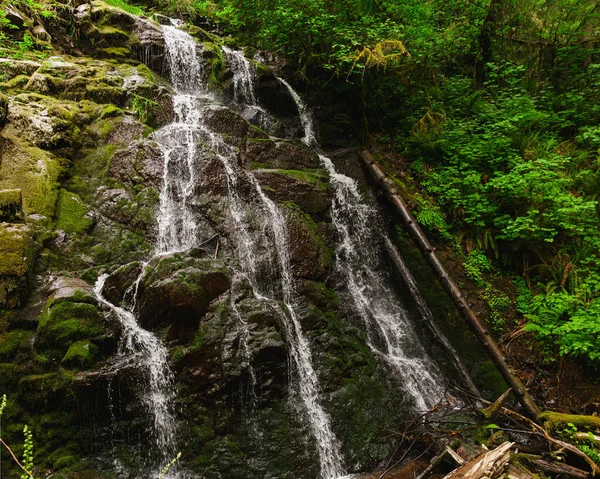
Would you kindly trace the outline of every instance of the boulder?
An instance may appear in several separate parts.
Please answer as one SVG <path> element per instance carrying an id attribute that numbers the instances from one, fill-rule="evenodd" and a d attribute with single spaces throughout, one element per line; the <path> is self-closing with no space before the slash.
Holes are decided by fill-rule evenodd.
<path id="1" fill-rule="evenodd" d="M 251 161 L 268 165 L 274 168 L 302 170 L 303 169 L 316 169 L 320 168 L 320 161 L 317 153 L 313 150 L 303 145 L 287 141 L 279 141 L 274 144 L 274 147 L 266 148 L 254 157 Z"/>
<path id="2" fill-rule="evenodd" d="M 58 277 L 52 281 L 48 288 L 49 295 L 47 301 L 47 305 L 48 307 L 64 301 L 73 301 L 93 304 L 97 304 L 96 297 L 92 287 L 82 279 L 66 277 Z"/>
<path id="3" fill-rule="evenodd" d="M 280 202 L 293 202 L 300 206 L 303 211 L 310 214 L 318 214 L 322 213 L 330 207 L 330 192 L 329 188 L 328 177 L 324 170 L 314 170 L 310 171 L 294 170 L 264 169 L 260 169 L 253 172 L 255 176 L 263 188 L 266 194 L 273 199 Z"/>
<path id="4" fill-rule="evenodd" d="M 65 364 L 72 367 L 78 364 L 82 367 L 86 366 L 87 362 L 98 357 L 113 354 L 116 348 L 117 323 L 106 320 L 100 310 L 92 287 L 80 279 L 63 277 L 58 277 L 50 286 L 51 293 L 48 298 L 45 309 L 38 324 L 34 343 L 36 350 L 50 359 L 57 361 L 65 360 Z M 83 348 L 87 343 L 95 345 Z"/>
<path id="5" fill-rule="evenodd" d="M 143 327 L 148 328 L 167 325 L 172 325 L 172 334 L 177 336 L 180 329 L 185 333 L 190 328 L 195 329 L 203 315 L 207 312 L 211 302 L 230 288 L 230 281 L 229 272 L 224 263 L 218 260 L 195 258 L 186 258 L 179 255 L 160 257 L 146 275 L 138 290 L 139 320 Z"/>
<path id="6" fill-rule="evenodd" d="M 106 278 L 102 292 L 105 299 L 118 306 L 123 301 L 125 294 L 134 284 L 138 278 L 142 270 L 142 263 L 138 262 L 132 262 L 119 268 Z M 127 300 L 133 300 L 133 297 L 128 297 Z"/>
<path id="7" fill-rule="evenodd" d="M 207 110 L 203 119 L 204 122 L 213 132 L 218 133 L 226 137 L 245 138 L 250 125 L 246 119 L 233 110 L 224 106 L 220 107 L 213 107 Z"/>
<path id="8" fill-rule="evenodd" d="M 109 171 L 116 180 L 132 188 L 137 185 L 152 186 L 155 191 L 160 191 L 162 186 L 164 161 L 163 153 L 155 142 L 146 139 L 131 142 L 126 148 L 116 151 L 110 163 Z"/>
<path id="9" fill-rule="evenodd" d="M 291 249 L 290 253 L 292 268 L 295 276 L 303 279 L 322 280 L 331 269 L 334 261 L 334 253 L 326 247 L 320 228 L 309 215 L 304 213 L 297 205 L 291 204 L 286 204 L 286 221 L 288 225 L 288 233 L 290 240 Z"/>

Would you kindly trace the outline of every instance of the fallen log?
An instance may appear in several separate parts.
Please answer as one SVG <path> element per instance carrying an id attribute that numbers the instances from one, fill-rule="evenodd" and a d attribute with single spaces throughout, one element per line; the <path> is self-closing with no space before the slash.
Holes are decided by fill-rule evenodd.
<path id="1" fill-rule="evenodd" d="M 540 459 L 533 462 L 540 469 L 546 472 L 556 474 L 563 474 L 572 477 L 584 479 L 590 477 L 588 472 L 572 466 L 563 463 L 551 462 L 546 460 Z"/>
<path id="2" fill-rule="evenodd" d="M 456 306 L 465 321 L 481 343 L 508 384 L 512 389 L 527 415 L 533 418 L 537 418 L 541 411 L 521 381 L 510 370 L 506 362 L 502 351 L 487 329 L 483 325 L 475 313 L 469 306 L 458 287 L 447 272 L 437 256 L 433 247 L 408 209 L 405 202 L 399 195 L 392 182 L 379 167 L 369 152 L 365 150 L 360 156 L 378 184 L 400 214 L 405 226 L 413 240 L 436 275 L 441 284 Z"/>
<path id="3" fill-rule="evenodd" d="M 493 479 L 502 477 L 510 459 L 510 450 L 514 443 L 510 442 L 506 442 L 491 451 L 486 451 L 444 477 L 444 479 Z"/>
<path id="4" fill-rule="evenodd" d="M 540 415 L 539 419 L 543 421 L 547 429 L 552 431 L 564 428 L 567 424 L 572 424 L 580 430 L 593 431 L 600 431 L 600 417 L 593 416 L 566 414 L 552 411 L 546 411 L 541 414 Z"/>

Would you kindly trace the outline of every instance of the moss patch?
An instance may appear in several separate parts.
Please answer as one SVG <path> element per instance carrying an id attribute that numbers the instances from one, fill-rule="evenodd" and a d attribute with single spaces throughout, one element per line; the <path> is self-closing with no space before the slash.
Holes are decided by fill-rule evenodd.
<path id="1" fill-rule="evenodd" d="M 35 213 L 50 217 L 54 216 L 56 203 L 58 196 L 59 178 L 63 171 L 63 168 L 60 161 L 49 153 L 38 148 L 26 146 L 20 139 L 14 139 L 14 143 L 2 146 L 0 154 L 0 188 L 18 188 L 22 190 L 23 206 L 24 213 L 27 215 Z"/>
<path id="2" fill-rule="evenodd" d="M 301 170 L 268 169 L 269 173 L 279 174 L 290 177 L 298 181 L 315 185 L 319 190 L 325 192 L 329 190 L 328 175 L 326 171 L 321 169 Z"/>
<path id="3" fill-rule="evenodd" d="M 88 216 L 88 209 L 79 196 L 66 190 L 62 189 L 60 191 L 57 210 L 57 220 L 56 227 L 70 234 L 74 234 L 83 233 L 89 230 L 93 223 L 93 219 Z"/>
<path id="4" fill-rule="evenodd" d="M 66 301 L 54 305 L 46 312 L 42 316 L 38 325 L 35 345 L 37 350 L 44 353 L 50 358 L 56 360 L 64 358 L 73 342 L 97 337 L 102 333 L 101 317 L 96 307 L 90 304 Z"/>
<path id="5" fill-rule="evenodd" d="M 62 365 L 68 368 L 81 369 L 86 369 L 92 366 L 96 360 L 99 354 L 99 348 L 89 341 L 79 341 L 72 344 L 61 361 Z"/>

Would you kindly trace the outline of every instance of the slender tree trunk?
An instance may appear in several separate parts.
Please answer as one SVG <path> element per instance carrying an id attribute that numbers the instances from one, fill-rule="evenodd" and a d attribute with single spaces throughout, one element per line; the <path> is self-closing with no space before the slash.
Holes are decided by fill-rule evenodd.
<path id="1" fill-rule="evenodd" d="M 437 256 L 433 247 L 409 211 L 404 201 L 398 194 L 397 190 L 393 187 L 393 183 L 378 166 L 369 152 L 365 150 L 360 156 L 377 182 L 399 213 L 408 231 L 419 249 L 459 311 L 463 318 L 485 349 L 502 375 L 517 397 L 527 415 L 535 419 L 542 413 L 523 384 L 510 370 L 506 362 L 502 351 L 475 313 L 470 307 L 457 286 L 447 272 Z"/>

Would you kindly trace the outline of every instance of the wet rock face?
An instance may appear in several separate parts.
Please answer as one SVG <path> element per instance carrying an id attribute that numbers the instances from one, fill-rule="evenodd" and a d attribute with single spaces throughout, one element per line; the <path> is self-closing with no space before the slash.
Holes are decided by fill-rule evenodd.
<path id="1" fill-rule="evenodd" d="M 131 187 L 140 184 L 153 187 L 156 192 L 160 191 L 162 184 L 164 162 L 164 158 L 162 153 L 154 142 L 150 140 L 138 140 L 132 142 L 125 148 L 117 151 L 112 158 L 109 170 L 113 177 L 123 184 L 127 184 Z"/>
<path id="2" fill-rule="evenodd" d="M 199 319 L 206 313 L 211 302 L 229 289 L 230 285 L 229 273 L 223 262 L 217 260 L 192 258 L 182 258 L 176 255 L 159 258 L 138 289 L 139 317 L 140 324 L 149 329 L 167 325 L 171 328 L 170 335 L 175 336 L 186 333 L 181 331 L 197 328 Z"/>
<path id="3" fill-rule="evenodd" d="M 150 67 L 153 71 L 161 73 L 165 71 L 164 60 L 164 39 L 159 27 L 154 23 L 98 1 L 80 5 L 76 10 L 75 17 L 80 34 L 79 46 L 83 51 L 91 56 L 124 60 L 130 58 L 138 60 Z"/>
<path id="4" fill-rule="evenodd" d="M 323 401 L 343 442 L 352 445 L 350 461 L 375 462 L 388 452 L 373 445 L 377 424 L 390 396 L 360 335 L 339 314 L 336 294 L 324 285 L 331 280 L 334 255 L 325 238 L 329 238 L 331 194 L 327 175 L 321 168 L 318 155 L 300 143 L 273 138 L 252 124 L 258 118 L 225 106 L 211 106 L 201 120 L 224 141 L 215 143 L 202 133 L 195 137 L 189 198 L 177 200 L 189 208 L 199 232 L 198 243 L 189 251 L 156 257 L 157 219 L 165 174 L 165 153 L 159 147 L 160 128 L 173 119 L 172 89 L 155 74 L 165 74 L 163 37 L 158 26 L 96 0 L 78 7 L 75 14 L 82 57 L 53 57 L 45 61 L 0 61 L 0 69 L 10 104 L 0 138 L 0 190 L 21 190 L 23 213 L 15 213 L 14 198 L 0 203 L 0 222 L 0 309 L 22 306 L 31 283 L 35 251 L 40 250 L 39 268 L 59 275 L 43 294 L 37 317 L 6 328 L 0 311 L 0 390 L 7 386 L 34 419 L 38 411 L 60 411 L 49 430 L 72 433 L 81 445 L 62 435 L 59 440 L 40 436 L 53 455 L 46 466 L 55 471 L 86 455 L 114 454 L 106 445 L 141 441 L 151 427 L 146 410 L 135 393 L 149 380 L 142 371 L 115 351 L 123 328 L 108 307 L 98 301 L 90 284 L 108 272 L 102 295 L 117 306 L 133 307 L 141 325 L 160 337 L 169 348 L 178 394 L 176 408 L 182 419 L 180 443 L 191 470 L 204 477 L 318 477 L 318 460 L 294 389 L 289 312 L 280 302 L 255 295 L 240 266 L 241 243 L 231 213 L 234 189 L 253 236 L 270 230 L 253 179 L 284 215 L 289 237 L 291 267 L 297 287 L 299 320 L 309 341 L 323 392 Z M 273 73 L 257 65 L 255 95 L 259 103 L 282 122 L 269 131 L 288 135 L 298 121 L 296 105 Z M 255 276 L 274 297 L 281 298 L 277 254 L 269 237 L 252 251 L 263 260 Z M 175 174 L 190 175 L 181 142 L 174 142 L 169 165 Z M 228 177 L 219 147 L 231 155 L 232 164 L 247 171 L 233 182 Z M 220 45 L 197 47 L 213 65 L 218 65 Z M 347 418 L 367 406 L 368 412 L 353 426 Z M 134 448 L 121 447 L 120 456 L 135 456 Z M 220 72 L 231 88 L 232 72 Z M 137 472 L 135 460 L 125 466 Z M 211 38 L 198 31 L 205 42 Z M 0 125 L 3 100 L 0 94 Z"/>

